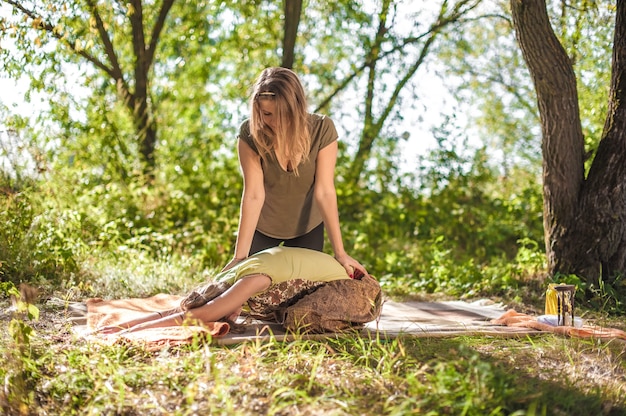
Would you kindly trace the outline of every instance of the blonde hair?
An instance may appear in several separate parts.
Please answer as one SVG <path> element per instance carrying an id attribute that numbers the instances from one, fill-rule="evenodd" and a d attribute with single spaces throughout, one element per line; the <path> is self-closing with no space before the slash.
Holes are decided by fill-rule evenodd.
<path id="1" fill-rule="evenodd" d="M 271 156 L 273 150 L 277 156 L 293 168 L 294 174 L 298 174 L 297 166 L 308 158 L 311 144 L 309 121 L 305 92 L 297 75 L 289 69 L 278 67 L 264 69 L 255 82 L 250 102 L 251 113 L 250 122 L 250 133 L 260 155 L 264 159 Z M 264 122 L 259 103 L 262 100 L 273 100 L 276 108 L 273 116 L 276 121 L 274 130 L 270 129 Z"/>

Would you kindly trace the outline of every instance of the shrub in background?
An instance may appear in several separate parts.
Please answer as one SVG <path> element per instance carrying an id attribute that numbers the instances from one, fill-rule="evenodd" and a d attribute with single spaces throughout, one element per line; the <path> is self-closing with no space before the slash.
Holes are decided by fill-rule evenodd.
<path id="1" fill-rule="evenodd" d="M 58 216 L 53 212 L 48 212 L 36 195 L 33 199 L 33 191 L 23 191 L 17 194 L 5 193 L 0 195 L 0 230 L 0 276 L 3 281 L 9 281 L 14 283 L 44 281 L 58 284 L 66 276 L 77 271 L 76 254 L 76 249 L 81 243 L 65 233 L 75 220 L 71 213 L 65 212 Z"/>

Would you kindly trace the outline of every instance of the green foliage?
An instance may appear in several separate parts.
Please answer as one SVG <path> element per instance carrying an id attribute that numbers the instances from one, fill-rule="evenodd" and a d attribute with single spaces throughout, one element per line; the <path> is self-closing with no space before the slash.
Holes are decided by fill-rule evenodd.
<path id="1" fill-rule="evenodd" d="M 76 257 L 81 243 L 75 239 L 77 236 L 73 229 L 74 218 L 71 213 L 66 212 L 56 217 L 42 206 L 37 207 L 27 192 L 14 195 L 0 194 L 0 220 L 4 225 L 0 230 L 0 275 L 2 279 L 16 283 L 23 282 L 47 281 L 58 284 L 66 276 L 77 271 Z"/>
<path id="2" fill-rule="evenodd" d="M 598 280 L 597 285 L 589 285 L 588 290 L 592 296 L 587 296 L 586 300 L 588 305 L 595 310 L 601 311 L 610 315 L 623 316 L 626 312 L 626 281 L 622 275 L 618 275 L 611 279 L 609 284 L 602 277 Z"/>
<path id="3" fill-rule="evenodd" d="M 490 150 L 490 154 L 502 175 L 508 176 L 516 173 L 509 171 L 523 168 L 536 174 L 539 172 L 541 156 L 541 140 L 533 86 L 529 74 L 525 68 L 521 52 L 516 42 L 511 20 L 509 3 L 504 0 L 480 4 L 483 15 L 480 24 L 470 25 L 465 30 L 446 33 L 442 40 L 442 46 L 435 51 L 446 64 L 441 76 L 445 78 L 452 93 L 458 100 L 459 109 L 468 117 L 468 128 L 476 129 L 482 143 Z"/>
<path id="4" fill-rule="evenodd" d="M 430 387 L 426 390 L 420 388 L 415 396 L 423 398 L 419 401 L 420 407 L 445 409 L 446 413 L 468 415 L 493 415 L 506 414 L 506 402 L 511 401 L 515 396 L 515 389 L 509 376 L 498 370 L 488 362 L 483 361 L 477 353 L 464 348 L 459 351 L 459 358 L 453 361 L 442 361 L 431 364 L 430 372 L 425 374 L 425 384 Z"/>
<path id="5" fill-rule="evenodd" d="M 212 346 L 200 341 L 193 345 L 150 353 L 133 346 L 105 346 L 75 342 L 70 345 L 46 345 L 51 352 L 38 357 L 36 363 L 40 371 L 31 387 L 42 414 L 100 414 L 137 412 L 156 415 L 193 413 L 234 414 L 322 413 L 399 415 L 411 413 L 428 414 L 506 415 L 541 414 L 546 410 L 573 415 L 596 414 L 616 414 L 624 407 L 624 400 L 608 379 L 581 376 L 589 371 L 619 373 L 621 368 L 610 368 L 610 362 L 618 362 L 622 351 L 617 345 L 600 347 L 571 340 L 562 342 L 550 337 L 536 338 L 530 346 L 527 339 L 452 338 L 446 339 L 404 337 L 371 339 L 355 335 L 322 341 L 298 340 L 288 343 L 273 341 L 248 343 L 226 348 Z M 570 360 L 577 364 L 577 373 L 572 373 Z"/>
<path id="6" fill-rule="evenodd" d="M 4 387 L 0 392 L 0 407 L 6 414 L 29 415 L 35 399 L 33 388 L 40 374 L 36 358 L 31 348 L 32 339 L 35 334 L 33 329 L 27 322 L 39 320 L 39 309 L 28 299 L 14 286 L 8 289 L 8 294 L 12 296 L 14 305 L 11 314 L 11 319 L 8 325 L 8 334 L 10 338 L 6 351 L 0 350 L 3 354 L 6 364 L 0 368 L 0 377 L 4 382 Z"/>
<path id="7" fill-rule="evenodd" d="M 338 197 L 347 248 L 352 247 L 351 254 L 367 265 L 368 270 L 380 278 L 386 290 L 400 296 L 423 292 L 469 297 L 489 293 L 510 293 L 519 287 L 520 282 L 545 270 L 545 254 L 537 242 L 543 240 L 540 185 L 533 181 L 526 181 L 522 170 L 519 177 L 501 175 L 491 163 L 485 148 L 473 149 L 454 122 L 435 131 L 439 145 L 419 158 L 418 173 L 400 173 L 400 155 L 396 141 L 389 140 L 377 150 L 378 163 L 367 170 L 368 184 L 362 188 L 341 181 L 344 166 L 340 158 L 338 169 Z"/>
<path id="8" fill-rule="evenodd" d="M 28 120 L 23 117 L 12 115 L 8 109 L 0 102 L 0 117 L 3 121 L 4 129 L 0 128 L 0 193 L 14 193 L 19 192 L 33 185 L 37 172 L 43 168 L 42 164 L 43 160 L 40 149 L 36 145 L 36 141 L 25 137 L 23 132 L 28 132 L 27 124 Z"/>
<path id="9" fill-rule="evenodd" d="M 16 289 L 15 285 L 13 282 L 7 281 L 1 281 L 0 284 L 0 295 L 3 297 L 7 297 L 11 295 Z"/>
<path id="10" fill-rule="evenodd" d="M 64 191 L 70 183 L 49 183 L 51 193 L 57 202 L 58 211 L 49 215 L 62 215 L 69 212 L 78 219 L 79 227 L 74 230 L 85 245 L 106 252 L 115 252 L 120 246 L 143 251 L 156 258 L 175 254 L 195 257 L 204 264 L 224 263 L 231 253 L 238 217 L 238 206 L 241 190 L 241 180 L 234 160 L 214 161 L 205 158 L 196 160 L 195 165 L 184 170 L 183 162 L 172 169 L 172 177 L 164 173 L 148 186 L 141 176 L 128 179 L 124 182 L 115 180 L 103 181 L 101 174 L 93 175 L 88 171 L 68 170 L 67 180 L 78 184 L 73 187 L 77 191 L 69 195 Z"/>

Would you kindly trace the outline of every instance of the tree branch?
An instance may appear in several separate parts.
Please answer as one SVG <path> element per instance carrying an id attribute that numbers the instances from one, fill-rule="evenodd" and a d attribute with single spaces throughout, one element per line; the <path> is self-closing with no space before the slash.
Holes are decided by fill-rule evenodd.
<path id="1" fill-rule="evenodd" d="M 146 66 L 146 70 L 151 67 L 154 58 L 155 52 L 160 36 L 161 31 L 163 30 L 166 18 L 175 0 L 164 0 L 164 1 L 160 10 L 158 18 L 154 26 L 151 34 L 150 43 L 146 52 L 145 62 Z"/>
<path id="2" fill-rule="evenodd" d="M 102 40 L 105 50 L 105 52 L 112 66 L 112 72 L 108 74 L 116 81 L 117 90 L 125 104 L 131 107 L 134 107 L 135 96 L 131 92 L 122 70 L 119 64 L 115 50 L 109 35 L 105 28 L 104 24 L 96 5 L 92 0 L 87 0 L 87 3 L 96 22 L 96 26 L 101 40 Z"/>
<path id="3" fill-rule="evenodd" d="M 71 49 L 75 53 L 83 57 L 90 62 L 113 78 L 115 79 L 115 73 L 114 69 L 108 66 L 96 57 L 83 50 L 78 50 L 73 42 L 66 38 L 62 32 L 58 31 L 53 24 L 44 20 L 44 18 L 33 11 L 29 10 L 17 1 L 13 0 L 2 0 L 6 3 L 12 6 L 21 12 L 26 16 L 36 21 L 40 21 L 36 29 L 44 31 L 48 33 Z"/>
<path id="4" fill-rule="evenodd" d="M 329 104 L 335 96 L 345 89 L 350 82 L 364 71 L 365 68 L 369 65 L 369 61 L 366 61 L 359 67 L 344 79 L 325 99 L 320 102 L 314 112 L 319 112 Z"/>
<path id="5" fill-rule="evenodd" d="M 103 21 L 93 0 L 87 0 L 87 4 L 96 22 L 96 26 L 100 37 L 104 45 L 107 57 L 112 66 L 112 73 L 111 75 L 116 81 L 124 78 L 112 43 L 107 31 L 106 30 Z"/>

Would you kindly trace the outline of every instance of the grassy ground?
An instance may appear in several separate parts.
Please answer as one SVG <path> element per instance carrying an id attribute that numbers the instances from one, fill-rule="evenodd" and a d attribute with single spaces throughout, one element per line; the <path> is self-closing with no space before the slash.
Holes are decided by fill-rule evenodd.
<path id="1" fill-rule="evenodd" d="M 46 302 L 44 293 L 36 304 L 40 313 L 38 321 L 7 312 L 9 299 L 0 299 L 0 410 L 7 415 L 401 415 L 409 414 L 458 415 L 626 415 L 626 344 L 620 340 L 607 342 L 565 338 L 548 334 L 531 338 L 500 338 L 486 337 L 368 339 L 355 335 L 321 341 L 249 343 L 228 347 L 216 346 L 206 342 L 149 353 L 135 346 L 105 346 L 85 342 L 74 335 L 65 309 L 57 303 Z M 183 293 L 207 276 L 194 268 L 193 262 L 167 258 L 155 263 L 134 255 L 125 258 L 102 259 L 82 268 L 91 274 L 48 291 L 51 296 L 72 301 L 101 296 L 117 297 L 146 296 L 160 292 Z M 526 313 L 540 313 L 542 297 L 539 289 L 516 291 L 515 300 L 495 299 Z M 625 329 L 621 319 L 598 316 L 595 323 Z M 589 319 L 594 319 L 590 311 L 581 312 Z M 431 300 L 421 294 L 418 299 Z"/>
<path id="2" fill-rule="evenodd" d="M 546 335 L 530 338 L 508 339 L 484 337 L 368 339 L 354 336 L 318 341 L 251 343 L 222 348 L 203 341 L 191 346 L 149 353 L 133 346 L 108 347 L 86 343 L 73 335 L 63 308 L 42 304 L 39 321 L 22 321 L 21 329 L 31 328 L 35 330 L 30 339 L 15 343 L 15 325 L 9 325 L 10 315 L 4 313 L 2 326 L 11 328 L 12 336 L 4 329 L 0 341 L 1 373 L 4 385 L 0 395 L 0 403 L 6 414 L 60 415 L 88 415 L 92 414 L 147 415 L 265 414 L 274 415 L 400 415 L 408 414 L 481 415 L 626 415 L 626 345 L 620 341 L 603 342 Z M 9 303 L 6 299 L 1 306 L 5 310 Z"/>

